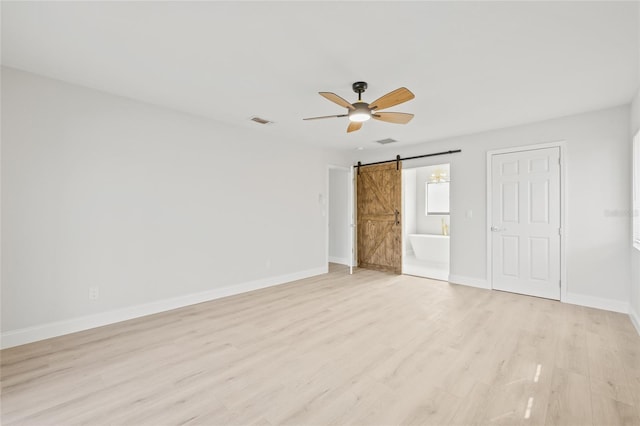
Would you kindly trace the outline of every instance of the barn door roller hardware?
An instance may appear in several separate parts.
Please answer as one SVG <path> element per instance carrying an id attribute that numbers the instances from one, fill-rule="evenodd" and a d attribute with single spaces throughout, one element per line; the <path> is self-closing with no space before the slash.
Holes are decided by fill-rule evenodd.
<path id="1" fill-rule="evenodd" d="M 455 150 L 452 150 L 435 153 L 421 155 L 403 158 L 402 158 L 398 154 L 394 160 L 390 160 L 368 163 L 363 165 L 360 161 L 353 167 L 356 167 L 358 175 L 360 174 L 360 168 L 365 166 L 382 164 L 394 162 L 396 163 L 396 169 L 399 170 L 399 165 L 400 161 L 404 161 L 421 158 L 436 156 L 453 154 L 463 152 L 459 149 Z"/>

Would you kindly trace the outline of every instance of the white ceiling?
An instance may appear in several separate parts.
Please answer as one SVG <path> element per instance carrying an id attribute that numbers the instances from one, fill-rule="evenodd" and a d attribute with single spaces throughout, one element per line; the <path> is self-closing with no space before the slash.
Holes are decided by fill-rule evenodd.
<path id="1" fill-rule="evenodd" d="M 390 137 L 409 144 L 546 119 L 628 103 L 638 86 L 638 3 L 632 2 L 192 2 L 2 2 L 2 64 L 8 66 L 210 118 L 230 125 L 257 128 L 268 139 L 275 138 L 341 149 L 378 148 L 373 141 Z M 416 99 L 388 110 L 415 113 L 415 120 L 404 126 L 374 121 L 366 123 L 360 132 L 346 134 L 347 118 L 302 122 L 303 117 L 345 113 L 344 109 L 317 95 L 318 90 L 334 92 L 351 102 L 358 97 L 351 89 L 352 81 L 367 80 L 369 89 L 362 98 L 370 101 L 403 85 L 415 93 Z M 266 127 L 247 120 L 255 115 L 275 121 Z"/>

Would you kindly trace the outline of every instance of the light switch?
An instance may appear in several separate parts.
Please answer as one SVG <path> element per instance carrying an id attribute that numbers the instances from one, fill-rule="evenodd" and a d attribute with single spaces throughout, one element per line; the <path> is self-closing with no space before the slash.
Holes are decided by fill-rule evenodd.
<path id="1" fill-rule="evenodd" d="M 473 216 L 473 211 L 470 209 L 466 211 L 466 218 L 471 219 Z"/>

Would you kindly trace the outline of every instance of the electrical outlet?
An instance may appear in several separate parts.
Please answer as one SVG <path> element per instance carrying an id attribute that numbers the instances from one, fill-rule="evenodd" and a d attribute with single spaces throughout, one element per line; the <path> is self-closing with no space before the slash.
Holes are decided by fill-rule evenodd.
<path id="1" fill-rule="evenodd" d="M 97 287 L 90 287 L 89 290 L 89 300 L 97 300 L 99 297 L 99 288 Z"/>
<path id="2" fill-rule="evenodd" d="M 266 268 L 269 269 L 270 269 L 271 265 L 271 261 L 270 259 L 266 261 L 265 264 Z"/>

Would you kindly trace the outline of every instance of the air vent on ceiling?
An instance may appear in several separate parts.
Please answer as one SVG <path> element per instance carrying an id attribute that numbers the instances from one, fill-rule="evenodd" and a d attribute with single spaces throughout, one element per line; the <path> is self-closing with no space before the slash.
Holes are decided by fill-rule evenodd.
<path id="1" fill-rule="evenodd" d="M 251 121 L 253 121 L 260 124 L 271 124 L 274 122 L 255 116 L 251 118 Z"/>
<path id="2" fill-rule="evenodd" d="M 375 142 L 383 145 L 397 142 L 398 141 L 391 138 L 387 138 L 385 139 L 379 140 L 375 141 Z"/>

